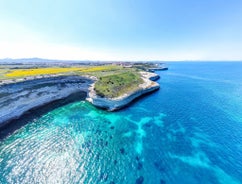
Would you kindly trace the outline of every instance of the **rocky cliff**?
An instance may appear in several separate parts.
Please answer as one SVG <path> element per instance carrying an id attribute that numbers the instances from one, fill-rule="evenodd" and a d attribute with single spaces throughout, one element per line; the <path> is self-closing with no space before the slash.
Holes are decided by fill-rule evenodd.
<path id="1" fill-rule="evenodd" d="M 2 83 L 0 86 L 0 128 L 2 127 L 12 120 L 18 118 L 22 115 L 30 110 L 50 103 L 56 100 L 64 99 L 65 98 L 72 94 L 80 92 L 86 92 L 87 96 L 86 100 L 90 102 L 95 106 L 112 111 L 117 110 L 127 105 L 135 99 L 139 97 L 144 94 L 151 92 L 159 88 L 159 84 L 151 80 L 156 80 L 160 77 L 157 74 L 148 72 L 140 72 L 140 73 L 144 82 L 138 86 L 140 87 L 132 92 L 128 93 L 116 98 L 103 98 L 97 95 L 94 90 L 94 81 L 98 80 L 94 77 L 86 76 L 53 76 L 49 77 L 39 78 L 25 80 L 20 80 L 14 83 L 13 81 Z"/>
<path id="2" fill-rule="evenodd" d="M 89 87 L 89 91 L 87 99 L 90 102 L 94 105 L 100 108 L 106 109 L 110 111 L 114 111 L 120 109 L 124 107 L 134 100 L 142 95 L 156 90 L 159 89 L 159 84 L 153 81 L 154 80 L 156 80 L 160 77 L 157 74 L 148 72 L 140 72 L 141 75 L 144 82 L 143 83 L 139 85 L 139 88 L 132 92 L 128 93 L 116 98 L 109 98 L 101 97 L 96 94 L 94 90 L 94 85 L 96 84 L 92 84 L 90 88 Z"/>
<path id="3" fill-rule="evenodd" d="M 53 102 L 53 101 L 65 98 L 70 95 L 77 92 L 82 91 L 88 92 L 88 89 L 93 82 L 94 81 L 86 77 L 74 76 L 60 76 L 58 77 L 54 77 L 38 79 L 23 81 L 25 82 L 20 82 L 9 84 L 1 85 L 0 88 L 0 128 L 6 124 L 11 120 L 19 117 L 26 112 L 32 109 L 45 104 Z"/>

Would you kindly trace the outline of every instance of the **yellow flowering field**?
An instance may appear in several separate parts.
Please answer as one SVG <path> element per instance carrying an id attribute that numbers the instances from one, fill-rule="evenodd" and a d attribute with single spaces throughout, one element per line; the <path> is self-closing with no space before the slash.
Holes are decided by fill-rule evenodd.
<path id="1" fill-rule="evenodd" d="M 5 75 L 8 77 L 18 77 L 35 76 L 39 75 L 56 74 L 70 72 L 76 71 L 80 71 L 82 69 L 80 68 L 37 68 L 35 69 L 20 69 L 12 70 L 8 73 Z"/>
<path id="2" fill-rule="evenodd" d="M 17 78 L 31 76 L 45 75 L 52 74 L 64 74 L 73 73 L 73 72 L 77 74 L 81 72 L 82 73 L 92 72 L 103 71 L 108 71 L 116 69 L 119 67 L 110 65 L 105 65 L 103 66 L 97 66 L 79 67 L 61 67 L 43 68 L 39 68 L 21 69 L 17 69 L 11 70 L 7 73 L 5 75 L 6 77 L 11 78 Z"/>

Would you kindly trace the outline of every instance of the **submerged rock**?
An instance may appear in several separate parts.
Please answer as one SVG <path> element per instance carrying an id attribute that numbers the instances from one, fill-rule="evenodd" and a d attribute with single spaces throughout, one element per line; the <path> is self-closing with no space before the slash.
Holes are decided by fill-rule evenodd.
<path id="1" fill-rule="evenodd" d="M 141 170 L 143 167 L 142 163 L 139 162 L 137 168 L 139 170 Z"/>
<path id="2" fill-rule="evenodd" d="M 121 148 L 120 151 L 121 154 L 124 154 L 125 153 L 125 149 L 123 148 Z"/>
<path id="3" fill-rule="evenodd" d="M 138 162 L 140 160 L 139 156 L 136 156 L 135 158 Z"/>
<path id="4" fill-rule="evenodd" d="M 142 184 L 144 182 L 144 178 L 145 177 L 141 176 L 140 177 L 136 179 L 136 184 Z"/>
<path id="5" fill-rule="evenodd" d="M 165 167 L 163 166 L 161 162 L 156 161 L 155 163 L 154 161 L 154 165 L 157 170 L 161 172 L 164 172 L 165 171 Z"/>
<path id="6" fill-rule="evenodd" d="M 107 181 L 108 177 L 108 174 L 106 173 L 101 173 L 100 177 L 99 178 L 100 181 Z"/>

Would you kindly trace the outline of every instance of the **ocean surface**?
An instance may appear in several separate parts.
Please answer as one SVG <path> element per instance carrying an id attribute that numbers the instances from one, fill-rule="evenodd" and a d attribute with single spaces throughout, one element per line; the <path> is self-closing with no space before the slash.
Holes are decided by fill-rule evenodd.
<path id="1" fill-rule="evenodd" d="M 22 184 L 29 183 L 66 183 L 70 184 L 81 183 L 94 184 L 98 183 L 117 184 L 121 183 L 128 184 L 142 183 L 147 184 L 195 184 L 199 183 L 206 184 L 237 184 L 242 183 L 242 63 L 225 63 L 221 62 L 207 63 L 168 63 L 169 70 L 156 72 L 162 77 L 157 81 L 161 86 L 160 90 L 137 100 L 128 107 L 118 112 L 107 112 L 96 108 L 87 102 L 79 100 L 65 105 L 57 105 L 49 110 L 41 113 L 34 113 L 13 123 L 22 125 L 7 136 L 1 136 L 0 145 L 0 183 Z M 2 134 L 11 130 L 1 130 Z"/>

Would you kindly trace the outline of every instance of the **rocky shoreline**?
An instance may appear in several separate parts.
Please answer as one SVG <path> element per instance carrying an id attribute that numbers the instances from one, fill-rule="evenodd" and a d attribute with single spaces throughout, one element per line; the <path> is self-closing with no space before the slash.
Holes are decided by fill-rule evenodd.
<path id="1" fill-rule="evenodd" d="M 42 106 L 46 104 L 49 104 L 54 101 L 64 99 L 72 94 L 80 92 L 84 92 L 88 93 L 88 88 L 93 82 L 93 80 L 89 78 L 80 76 L 59 76 L 57 77 L 43 78 L 31 80 L 27 80 L 23 82 L 14 83 L 2 85 L 0 87 L 0 105 L 1 103 L 0 112 L 0 127 L 4 126 L 14 119 L 17 119 L 25 113 L 32 109 Z"/>
<path id="2" fill-rule="evenodd" d="M 158 83 L 154 82 L 155 80 L 159 79 L 159 75 L 154 73 L 146 72 L 140 72 L 141 75 L 144 82 L 141 84 L 140 84 L 138 89 L 132 92 L 128 93 L 116 98 L 109 98 L 101 97 L 97 95 L 94 89 L 94 85 L 93 83 L 89 89 L 87 100 L 95 106 L 100 108 L 105 109 L 109 111 L 113 111 L 118 110 L 126 106 L 134 100 L 139 97 L 143 95 L 153 91 L 158 90 L 160 86 L 159 85 Z"/>
<path id="3" fill-rule="evenodd" d="M 32 109 L 35 109 L 46 104 L 50 104 L 52 102 L 66 98 L 72 94 L 80 92 L 86 92 L 87 96 L 86 100 L 90 102 L 95 106 L 110 111 L 114 111 L 122 108 L 126 106 L 135 99 L 143 95 L 156 90 L 159 89 L 159 84 L 153 81 L 159 78 L 158 74 L 147 72 L 140 72 L 144 83 L 140 84 L 138 89 L 130 93 L 121 96 L 117 98 L 111 98 L 100 97 L 95 93 L 94 88 L 96 78 L 92 76 L 53 76 L 37 78 L 32 79 L 15 81 L 15 83 L 12 81 L 8 81 L 0 85 L 0 128 L 4 126 L 13 120 L 20 118 L 24 114 Z"/>

